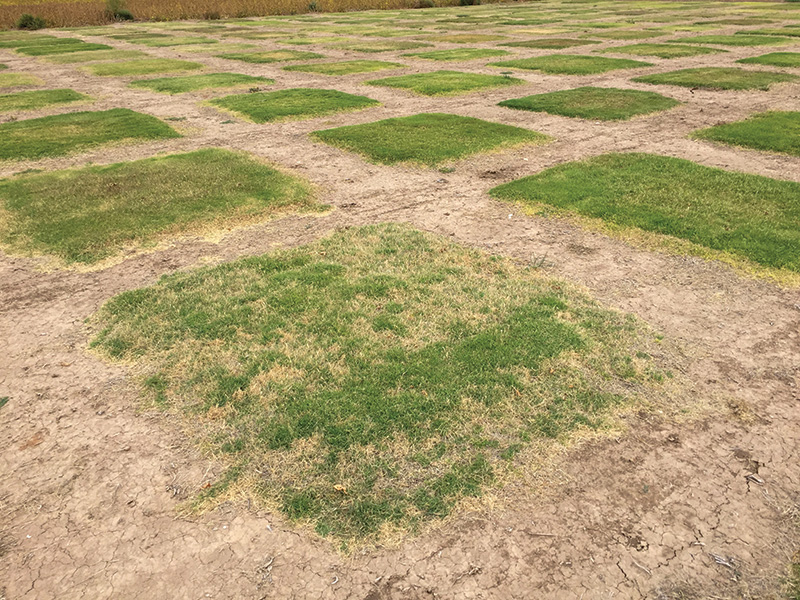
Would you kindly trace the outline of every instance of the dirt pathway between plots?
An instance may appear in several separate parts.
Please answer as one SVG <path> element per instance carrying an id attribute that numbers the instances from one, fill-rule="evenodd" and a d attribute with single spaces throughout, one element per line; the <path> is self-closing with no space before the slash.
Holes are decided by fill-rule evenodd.
<path id="1" fill-rule="evenodd" d="M 121 146 L 67 158 L 0 166 L 2 173 L 124 160 L 206 146 L 221 146 L 251 151 L 312 180 L 335 210 L 323 217 L 293 217 L 230 233 L 218 243 L 189 238 L 96 272 L 40 272 L 32 260 L 0 256 L 0 337 L 4 342 L 0 390 L 13 399 L 0 411 L 0 594 L 6 600 L 59 598 L 335 598 L 365 600 L 420 598 L 773 598 L 798 540 L 792 523 L 800 503 L 800 292 L 741 277 L 717 264 L 647 252 L 561 222 L 517 215 L 514 208 L 490 200 L 485 192 L 498 183 L 559 163 L 611 151 L 646 151 L 687 158 L 705 164 L 800 181 L 800 159 L 725 148 L 686 139 L 689 130 L 762 110 L 797 106 L 800 84 L 780 86 L 772 92 L 709 92 L 662 88 L 662 92 L 691 103 L 667 113 L 622 124 L 601 124 L 495 108 L 500 99 L 581 84 L 653 89 L 628 81 L 635 74 L 697 65 L 726 65 L 755 51 L 736 49 L 728 54 L 657 62 L 658 67 L 582 78 L 520 74 L 529 84 L 516 89 L 448 99 L 417 98 L 401 92 L 357 85 L 370 76 L 326 79 L 282 71 L 276 67 L 200 58 L 217 69 L 276 77 L 279 88 L 309 85 L 371 95 L 385 103 L 381 108 L 308 121 L 264 126 L 228 121 L 230 117 L 190 101 L 207 96 L 161 97 L 29 58 L 2 56 L 11 69 L 34 71 L 53 85 L 103 96 L 96 107 L 126 106 L 162 117 L 185 116 L 186 138 L 155 144 Z M 82 321 L 115 293 L 153 283 L 165 273 L 312 241 L 338 227 L 399 220 L 465 244 L 525 260 L 547 255 L 547 273 L 582 284 L 604 304 L 637 314 L 682 349 L 693 395 L 731 402 L 732 414 L 680 427 L 652 415 L 632 418 L 629 433 L 617 440 L 589 443 L 564 457 L 548 488 L 533 496 L 520 488 L 507 490 L 507 502 L 497 510 L 465 515 L 400 547 L 343 558 L 315 536 L 294 530 L 277 516 L 228 505 L 194 520 L 177 517 L 176 504 L 215 477 L 218 468 L 187 448 L 180 431 L 157 415 L 137 413 L 137 395 L 122 366 L 111 366 L 86 353 L 87 335 Z M 370 165 L 355 156 L 311 142 L 306 135 L 311 130 L 433 110 L 461 114 L 533 128 L 557 138 L 551 145 L 480 156 L 460 163 L 454 173 Z M 469 63 L 413 67 L 493 72 Z"/>

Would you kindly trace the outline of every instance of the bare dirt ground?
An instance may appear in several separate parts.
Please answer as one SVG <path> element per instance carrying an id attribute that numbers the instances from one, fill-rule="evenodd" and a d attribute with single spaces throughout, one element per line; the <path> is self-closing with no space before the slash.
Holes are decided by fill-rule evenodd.
<path id="1" fill-rule="evenodd" d="M 328 87 L 377 98 L 382 107 L 320 119 L 260 126 L 236 120 L 196 101 L 225 92 L 165 96 L 125 88 L 128 79 L 89 77 L 70 65 L 59 66 L 3 50 L 0 59 L 13 70 L 37 74 L 51 87 L 69 87 L 97 98 L 96 109 L 124 106 L 162 117 L 187 117 L 176 123 L 188 136 L 164 142 L 107 148 L 65 158 L 0 165 L 0 176 L 28 169 L 107 163 L 218 145 L 253 152 L 313 181 L 333 211 L 324 216 L 287 218 L 229 233 L 217 242 L 194 238 L 177 240 L 155 252 L 134 254 L 110 268 L 86 272 L 41 270 L 39 260 L 0 255 L 0 394 L 12 398 L 0 413 L 0 599 L 267 598 L 415 599 L 776 598 L 799 537 L 795 525 L 800 500 L 800 294 L 699 259 L 653 253 L 558 221 L 519 215 L 514 208 L 488 199 L 488 188 L 558 163 L 613 151 L 644 151 L 685 158 L 707 165 L 800 181 L 799 158 L 727 148 L 686 138 L 691 130 L 768 109 L 797 108 L 800 84 L 779 85 L 770 92 L 716 92 L 664 87 L 659 91 L 688 103 L 662 114 L 612 125 L 496 108 L 498 100 L 581 85 L 655 89 L 628 81 L 632 76 L 692 66 L 731 66 L 737 58 L 764 53 L 770 48 L 734 48 L 729 53 L 674 60 L 652 59 L 655 66 L 588 77 L 569 77 L 522 73 L 526 86 L 451 98 L 423 98 L 399 91 L 360 85 L 382 73 L 333 78 L 281 71 L 280 65 L 253 65 L 186 53 L 214 69 L 275 77 L 275 88 Z M 582 284 L 604 304 L 639 315 L 681 350 L 685 376 L 698 400 L 714 399 L 732 408 L 690 424 L 678 424 L 649 413 L 630 418 L 629 431 L 618 439 L 586 443 L 564 454 L 535 491 L 512 487 L 499 507 L 463 515 L 401 546 L 342 557 L 323 539 L 285 523 L 279 516 L 229 504 L 199 517 L 180 517 L 176 505 L 215 477 L 218 467 L 188 446 L 178 428 L 158 415 L 139 412 L 136 389 L 122 366 L 109 365 L 88 353 L 84 320 L 116 293 L 152 283 L 165 273 L 309 242 L 337 227 L 400 220 L 471 246 L 526 260 L 547 255 L 547 273 Z M 309 140 L 311 130 L 427 111 L 448 112 L 526 127 L 554 136 L 552 144 L 473 157 L 458 164 L 455 172 L 372 165 L 355 156 Z M 376 57 L 414 65 L 395 74 L 442 68 L 494 73 L 481 62 L 440 63 L 402 59 L 399 52 Z M 320 49 L 328 58 L 363 58 L 360 54 Z M 182 55 L 178 49 L 148 50 L 161 57 Z M 27 117 L 87 108 L 32 112 Z M 523 50 L 522 57 L 550 52 Z"/>

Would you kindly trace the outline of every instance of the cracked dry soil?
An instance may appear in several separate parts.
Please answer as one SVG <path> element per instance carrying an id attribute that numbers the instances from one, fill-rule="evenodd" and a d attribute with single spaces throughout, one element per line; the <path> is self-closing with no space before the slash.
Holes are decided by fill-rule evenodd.
<path id="1" fill-rule="evenodd" d="M 0 176 L 31 168 L 52 169 L 138 158 L 215 145 L 249 151 L 310 179 L 333 210 L 322 217 L 292 217 L 226 233 L 218 242 L 186 237 L 150 253 L 132 254 L 114 266 L 90 272 L 41 270 L 39 260 L 0 255 L 0 390 L 12 399 L 0 411 L 0 593 L 3 600 L 137 598 L 201 599 L 312 598 L 367 600 L 432 599 L 781 598 L 782 578 L 799 539 L 794 525 L 800 494 L 800 293 L 739 275 L 719 263 L 649 252 L 560 221 L 519 215 L 486 195 L 493 185 L 560 163 L 611 151 L 643 151 L 691 159 L 702 164 L 800 181 L 800 159 L 718 146 L 686 137 L 691 130 L 765 110 L 798 106 L 800 84 L 781 85 L 770 92 L 721 92 L 667 88 L 660 91 L 687 103 L 671 111 L 622 123 L 597 123 L 496 108 L 498 100 L 584 84 L 653 89 L 630 81 L 634 75 L 693 66 L 728 66 L 763 49 L 733 48 L 729 53 L 666 61 L 653 58 L 655 66 L 582 78 L 520 73 L 527 86 L 454 98 L 421 98 L 396 90 L 361 86 L 373 73 L 333 79 L 191 54 L 213 69 L 274 77 L 276 87 L 332 87 L 377 98 L 384 106 L 325 118 L 265 125 L 237 121 L 197 102 L 224 90 L 169 97 L 126 88 L 127 78 L 94 78 L 68 65 L 57 65 L 3 51 L 2 60 L 13 70 L 38 74 L 52 87 L 68 87 L 95 97 L 94 109 L 124 106 L 161 117 L 183 117 L 184 138 L 163 142 L 106 148 L 64 158 L 0 165 Z M 84 320 L 116 293 L 152 283 L 168 272 L 307 243 L 340 227 L 399 220 L 470 246 L 525 260 L 546 254 L 549 274 L 581 284 L 606 305 L 637 314 L 680 348 L 691 395 L 722 400 L 731 410 L 679 425 L 654 413 L 631 416 L 624 436 L 586 443 L 563 454 L 532 491 L 511 485 L 500 506 L 466 514 L 403 544 L 342 558 L 325 541 L 245 504 L 227 504 L 198 517 L 181 517 L 175 505 L 214 478 L 219 468 L 190 447 L 174 424 L 138 409 L 136 391 L 123 366 L 106 364 L 88 353 Z M 371 165 L 356 156 L 310 141 L 306 134 L 316 129 L 423 112 L 431 109 L 533 128 L 556 138 L 549 145 L 478 156 L 459 162 L 455 172 Z M 472 62 L 448 64 L 447 68 L 490 74 L 492 69 Z M 330 58 L 355 58 L 361 55 L 327 48 L 321 51 Z M 416 60 L 404 73 L 441 68 Z M 180 49 L 147 50 L 159 56 L 181 56 Z M 384 53 L 380 59 L 406 61 L 396 53 Z M 42 110 L 25 117 L 73 110 Z M 521 50 L 523 57 L 547 51 Z"/>

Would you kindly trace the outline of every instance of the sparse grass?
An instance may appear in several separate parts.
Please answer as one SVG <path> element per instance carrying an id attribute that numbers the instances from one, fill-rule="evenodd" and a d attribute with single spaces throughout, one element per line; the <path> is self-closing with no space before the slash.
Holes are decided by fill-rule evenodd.
<path id="1" fill-rule="evenodd" d="M 76 52 L 87 52 L 105 50 L 111 50 L 111 46 L 103 44 L 90 43 L 80 42 L 67 44 L 35 46 L 27 46 L 16 48 L 15 52 L 31 56 L 44 56 L 66 54 Z"/>
<path id="2" fill-rule="evenodd" d="M 210 104 L 245 117 L 257 123 L 261 123 L 291 119 L 306 119 L 333 114 L 338 112 L 358 110 L 379 105 L 378 101 L 362 96 L 349 94 L 335 90 L 328 90 L 305 88 L 296 88 L 271 92 L 252 93 L 232 95 L 210 101 Z"/>
<path id="3" fill-rule="evenodd" d="M 302 72 L 313 73 L 331 76 L 339 76 L 359 73 L 374 72 L 382 70 L 404 68 L 404 65 L 398 63 L 390 62 L 367 60 L 356 60 L 331 63 L 318 63 L 295 65 L 284 67 L 283 70 L 297 72 Z"/>
<path id="4" fill-rule="evenodd" d="M 175 236 L 209 227 L 218 228 L 231 224 L 261 220 L 280 212 L 317 209 L 307 185 L 243 154 L 219 149 L 205 149 L 194 152 L 102 166 L 94 166 L 57 172 L 26 174 L 0 181 L 0 205 L 6 217 L 0 223 L 0 239 L 6 248 L 21 254 L 43 254 L 55 256 L 68 263 L 92 264 L 119 254 L 127 248 L 144 246 L 167 236 Z"/>
<path id="5" fill-rule="evenodd" d="M 530 70 L 534 70 L 549 74 L 578 75 L 586 75 L 597 74 L 619 69 L 626 69 L 652 66 L 651 63 L 626 59 L 622 59 L 577 55 L 564 55 L 552 55 L 523 59 L 490 63 L 492 66 Z"/>
<path id="6" fill-rule="evenodd" d="M 217 55 L 221 53 L 238 53 L 248 51 L 253 51 L 259 47 L 253 44 L 219 43 L 217 44 L 201 44 L 185 46 L 180 48 L 181 53 L 195 53 L 193 54 L 206 53 Z"/>
<path id="7" fill-rule="evenodd" d="M 11 94 L 0 95 L 0 113 L 6 112 L 19 111 L 34 110 L 53 105 L 70 103 L 89 100 L 88 96 L 81 94 L 70 89 L 53 89 L 51 90 L 40 90 L 19 92 Z"/>
<path id="8" fill-rule="evenodd" d="M 584 39 L 556 38 L 542 38 L 523 41 L 505 43 L 499 45 L 507 47 L 517 47 L 543 49 L 560 49 L 585 45 L 598 44 L 602 42 L 592 40 Z"/>
<path id="9" fill-rule="evenodd" d="M 549 141 L 548 137 L 534 131 L 462 116 L 438 113 L 425 113 L 406 117 L 388 119 L 367 124 L 347 126 L 315 132 L 311 136 L 328 144 L 361 154 L 376 162 L 387 164 L 407 162 L 430 166 L 462 158 L 477 153 L 526 144 L 539 144 Z"/>
<path id="10" fill-rule="evenodd" d="M 790 112 L 773 111 L 753 115 L 746 120 L 723 124 L 693 132 L 692 137 L 758 150 L 783 153 L 800 156 L 800 112 Z"/>
<path id="11" fill-rule="evenodd" d="M 766 267 L 800 272 L 800 184 L 702 166 L 686 160 L 645 154 L 608 154 L 584 161 L 567 163 L 495 188 L 491 192 L 492 197 L 531 206 L 547 205 L 605 222 L 613 226 L 640 229 L 688 241 L 698 246 L 740 257 Z"/>
<path id="12" fill-rule="evenodd" d="M 648 114 L 669 109 L 679 105 L 678 101 L 656 93 L 613 88 L 583 87 L 575 89 L 535 95 L 499 102 L 500 106 L 522 110 L 543 112 L 565 116 L 596 120 L 625 120 L 634 116 Z"/>
<path id="13" fill-rule="evenodd" d="M 89 111 L 64 114 L 0 124 L 0 160 L 26 160 L 65 155 L 112 142 L 161 139 L 180 137 L 178 133 L 157 118 L 127 109 L 116 108 L 104 111 Z"/>
<path id="14" fill-rule="evenodd" d="M 219 43 L 214 38 L 194 37 L 178 37 L 167 36 L 163 38 L 159 37 L 148 37 L 128 40 L 129 42 L 144 45 L 150 47 L 166 47 L 205 44 L 203 45 Z"/>
<path id="15" fill-rule="evenodd" d="M 652 30 L 615 30 L 611 31 L 592 32 L 591 37 L 613 40 L 627 40 L 646 39 L 654 37 L 664 36 L 666 34 L 662 31 Z"/>
<path id="16" fill-rule="evenodd" d="M 786 583 L 786 591 L 788 600 L 800 600 L 800 550 L 794 554 L 792 561 L 789 565 L 788 570 L 788 577 Z"/>
<path id="17" fill-rule="evenodd" d="M 92 64 L 81 68 L 85 71 L 95 76 L 133 76 L 179 72 L 203 69 L 204 65 L 200 63 L 173 59 L 154 58 L 128 61 Z"/>
<path id="18" fill-rule="evenodd" d="M 316 53 L 291 50 L 277 50 L 273 51 L 256 52 L 238 53 L 222 53 L 217 57 L 232 60 L 237 60 L 250 63 L 263 64 L 299 60 L 306 60 L 324 58 L 323 55 Z"/>
<path id="19" fill-rule="evenodd" d="M 705 67 L 701 68 L 684 69 L 634 78 L 633 81 L 660 85 L 673 85 L 685 87 L 728 90 L 734 90 L 757 89 L 767 91 L 773 84 L 798 80 L 797 76 L 782 73 L 765 71 L 748 71 L 740 68 L 724 67 Z"/>
<path id="20" fill-rule="evenodd" d="M 738 63 L 751 64 L 760 64 L 781 67 L 800 68 L 800 53 L 784 52 L 779 52 L 775 53 L 770 53 L 754 57 L 745 58 L 737 61 Z"/>
<path id="21" fill-rule="evenodd" d="M 666 59 L 677 58 L 715 53 L 726 52 L 725 50 L 700 46 L 685 45 L 679 44 L 646 44 L 635 44 L 618 47 L 609 48 L 599 51 L 605 53 L 617 53 L 634 55 L 639 56 L 654 56 Z"/>
<path id="22" fill-rule="evenodd" d="M 47 56 L 46 59 L 50 62 L 58 64 L 73 64 L 87 62 L 114 61 L 144 58 L 149 55 L 139 50 L 107 50 L 81 51 L 72 53 Z"/>
<path id="23" fill-rule="evenodd" d="M 384 78 L 365 82 L 369 85 L 390 87 L 410 90 L 417 94 L 429 96 L 448 95 L 457 95 L 486 89 L 523 84 L 522 80 L 505 76 L 497 76 L 441 70 L 439 71 Z"/>
<path id="24" fill-rule="evenodd" d="M 24 86 L 36 86 L 41 85 L 44 83 L 42 79 L 31 75 L 18 73 L 0 73 L 0 90 Z"/>
<path id="25" fill-rule="evenodd" d="M 773 46 L 782 45 L 795 42 L 788 38 L 783 38 L 775 36 L 741 35 L 707 35 L 700 36 L 677 38 L 674 41 L 678 43 L 691 44 L 710 44 L 736 46 Z"/>
<path id="26" fill-rule="evenodd" d="M 97 333 L 91 347 L 112 359 L 133 362 L 139 372 L 143 397 L 183 421 L 198 445 L 228 464 L 227 472 L 192 501 L 195 508 L 210 507 L 242 493 L 352 550 L 387 536 L 414 532 L 456 510 L 461 500 L 477 497 L 511 477 L 515 469 L 534 469 L 554 450 L 581 432 L 614 431 L 618 414 L 659 395 L 660 369 L 645 351 L 652 342 L 632 317 L 602 309 L 579 291 L 507 260 L 459 247 L 442 238 L 393 224 L 345 230 L 306 246 L 165 277 L 155 286 L 123 293 L 107 303 L 91 321 Z"/>
<path id="27" fill-rule="evenodd" d="M 446 34 L 430 36 L 425 36 L 425 40 L 442 43 L 456 43 L 460 44 L 481 43 L 506 39 L 505 36 L 498 35 L 476 34 Z"/>
<path id="28" fill-rule="evenodd" d="M 463 61 L 502 56 L 510 54 L 507 51 L 498 49 L 466 48 L 457 48 L 459 49 L 431 51 L 426 52 L 405 54 L 404 56 L 440 61 Z"/>
<path id="29" fill-rule="evenodd" d="M 430 44 L 421 42 L 401 41 L 371 41 L 361 42 L 355 41 L 353 42 L 338 42 L 326 44 L 328 46 L 351 51 L 367 53 L 379 53 L 383 52 L 407 50 L 431 46 Z"/>
<path id="30" fill-rule="evenodd" d="M 131 81 L 130 87 L 149 89 L 158 93 L 177 94 L 212 88 L 222 88 L 270 85 L 274 83 L 273 79 L 262 77 L 231 73 L 212 73 L 179 77 L 171 77 Z"/>

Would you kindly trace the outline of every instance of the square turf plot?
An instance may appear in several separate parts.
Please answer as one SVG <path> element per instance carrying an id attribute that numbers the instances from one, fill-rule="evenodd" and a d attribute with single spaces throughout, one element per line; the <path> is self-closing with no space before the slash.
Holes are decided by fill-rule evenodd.
<path id="1" fill-rule="evenodd" d="M 609 48 L 599 51 L 603 53 L 614 53 L 627 54 L 639 56 L 654 56 L 665 59 L 678 58 L 724 52 L 727 51 L 717 48 L 709 48 L 697 45 L 669 44 L 634 44 Z"/>
<path id="2" fill-rule="evenodd" d="M 139 50 L 119 50 L 113 49 L 109 50 L 82 51 L 71 53 L 55 55 L 50 55 L 44 58 L 49 62 L 59 64 L 75 64 L 87 62 L 115 61 L 145 58 L 149 55 Z"/>
<path id="3" fill-rule="evenodd" d="M 692 137 L 714 141 L 736 146 L 766 151 L 783 153 L 800 156 L 800 112 L 772 111 L 753 115 L 746 120 L 718 125 L 693 132 Z"/>
<path id="4" fill-rule="evenodd" d="M 103 44 L 89 43 L 78 41 L 74 43 L 57 45 L 33 46 L 27 46 L 15 49 L 17 53 L 33 56 L 44 56 L 66 54 L 76 52 L 82 52 L 106 50 L 111 50 L 113 47 Z"/>
<path id="5" fill-rule="evenodd" d="M 297 60 L 306 60 L 324 58 L 323 55 L 317 53 L 291 50 L 276 50 L 274 51 L 238 53 L 224 53 L 217 56 L 220 58 L 231 60 L 237 60 L 250 63 L 265 64 Z"/>
<path id="6" fill-rule="evenodd" d="M 179 72 L 197 70 L 205 67 L 202 63 L 174 59 L 152 58 L 118 62 L 100 63 L 84 66 L 83 70 L 93 75 L 100 76 L 133 76 Z"/>
<path id="7" fill-rule="evenodd" d="M 460 44 L 465 43 L 480 43 L 503 40 L 507 38 L 505 36 L 497 35 L 473 34 L 445 34 L 441 35 L 426 36 L 424 39 L 435 42 L 448 43 L 456 43 Z"/>
<path id="8" fill-rule="evenodd" d="M 177 132 L 157 118 L 127 109 L 118 108 L 99 112 L 85 111 L 11 122 L 0 124 L 0 160 L 28 160 L 65 155 L 96 146 L 114 142 L 164 139 L 181 137 Z"/>
<path id="9" fill-rule="evenodd" d="M 602 42 L 592 40 L 584 39 L 556 38 L 543 38 L 499 44 L 505 47 L 516 47 L 542 49 L 560 49 L 578 46 L 597 44 Z"/>
<path id="10" fill-rule="evenodd" d="M 138 80 L 130 82 L 129 87 L 148 89 L 159 93 L 178 94 L 212 88 L 225 88 L 269 85 L 273 84 L 275 80 L 264 77 L 230 73 L 212 73 L 206 74 Z"/>
<path id="11" fill-rule="evenodd" d="M 29 86 L 36 86 L 43 85 L 44 81 L 37 77 L 31 75 L 19 73 L 0 73 L 0 90 L 4 89 L 8 89 L 16 87 Z"/>
<path id="12" fill-rule="evenodd" d="M 88 96 L 81 94 L 70 89 L 53 89 L 51 90 L 42 90 L 18 92 L 17 93 L 0 95 L 0 113 L 6 112 L 19 111 L 34 110 L 53 105 L 66 104 L 90 100 Z"/>
<path id="13" fill-rule="evenodd" d="M 759 56 L 742 59 L 737 61 L 738 63 L 751 64 L 760 64 L 779 67 L 800 68 L 800 53 L 790 52 L 779 52 L 775 53 L 770 53 Z"/>
<path id="14" fill-rule="evenodd" d="M 800 37 L 800 29 L 793 26 L 782 28 L 776 28 L 740 31 L 736 32 L 736 35 L 755 35 L 778 36 Z"/>
<path id="15" fill-rule="evenodd" d="M 696 245 L 692 251 L 705 248 L 752 261 L 763 266 L 800 272 L 800 184 L 703 166 L 686 160 L 645 154 L 609 154 L 583 161 L 567 163 L 495 188 L 490 193 L 495 198 L 535 206 L 548 205 L 584 216 L 599 219 L 613 225 L 644 230 L 688 241 Z"/>
<path id="16" fill-rule="evenodd" d="M 669 109 L 681 104 L 676 100 L 656 93 L 613 88 L 582 87 L 576 89 L 533 95 L 522 98 L 503 101 L 498 105 L 514 109 L 549 113 L 563 116 L 597 120 L 624 120 L 639 115 L 644 115 Z"/>
<path id="17" fill-rule="evenodd" d="M 403 55 L 404 56 L 419 58 L 438 61 L 460 61 L 473 60 L 483 58 L 488 58 L 509 55 L 508 51 L 497 49 L 467 48 L 460 48 L 449 50 L 439 50 L 417 53 L 411 53 Z"/>
<path id="18" fill-rule="evenodd" d="M 418 94 L 428 96 L 449 95 L 457 95 L 486 89 L 523 84 L 522 80 L 505 76 L 500 76 L 466 73 L 454 71 L 441 70 L 439 71 L 384 78 L 365 82 L 369 85 L 406 89 Z"/>
<path id="19" fill-rule="evenodd" d="M 361 154 L 376 162 L 387 164 L 408 162 L 431 166 L 447 161 L 458 159 L 477 153 L 524 144 L 540 144 L 550 140 L 547 136 L 534 131 L 473 118 L 441 113 L 425 113 L 407 117 L 394 118 L 366 124 L 349 126 L 314 132 L 313 137 L 328 144 Z"/>
<path id="20" fill-rule="evenodd" d="M 666 36 L 665 32 L 656 30 L 615 30 L 611 31 L 607 31 L 593 32 L 587 37 L 598 38 L 605 40 L 630 40 L 647 39 L 655 37 Z"/>
<path id="21" fill-rule="evenodd" d="M 602 308 L 575 287 L 549 279 L 504 257 L 476 251 L 400 224 L 341 229 L 312 244 L 169 275 L 148 288 L 127 291 L 109 301 L 91 320 L 94 350 L 130 369 L 145 404 L 163 409 L 196 444 L 231 467 L 191 502 L 197 508 L 211 508 L 228 499 L 227 489 L 259 499 L 350 550 L 416 531 L 458 510 L 460 502 L 501 487 L 515 471 L 535 472 L 541 460 L 581 436 L 614 431 L 617 414 L 634 410 L 647 398 L 659 402 L 664 372 L 645 350 L 657 342 L 631 315 Z"/>
<path id="22" fill-rule="evenodd" d="M 362 96 L 349 94 L 335 90 L 303 88 L 296 88 L 271 92 L 252 93 L 231 95 L 209 101 L 213 105 L 258 123 L 295 119 L 306 119 L 333 114 L 338 112 L 358 110 L 379 105 L 378 101 Z"/>
<path id="23" fill-rule="evenodd" d="M 337 76 L 393 69 L 404 68 L 402 64 L 391 62 L 367 60 L 355 60 L 353 61 L 347 61 L 328 63 L 318 63 L 294 65 L 282 68 L 286 71 L 312 73 L 331 76 Z"/>
<path id="24" fill-rule="evenodd" d="M 738 68 L 720 67 L 706 67 L 700 68 L 684 69 L 634 78 L 633 81 L 658 85 L 672 85 L 695 88 L 730 90 L 742 90 L 751 89 L 768 90 L 771 85 L 784 82 L 794 81 L 799 78 L 794 75 L 768 71 L 750 71 Z"/>
<path id="25" fill-rule="evenodd" d="M 743 35 L 706 35 L 702 36 L 686 37 L 671 40 L 677 43 L 692 44 L 711 44 L 737 46 L 776 46 L 797 42 L 789 38 L 773 36 Z"/>
<path id="26" fill-rule="evenodd" d="M 563 55 L 550 55 L 525 59 L 514 60 L 490 63 L 491 66 L 539 71 L 548 74 L 575 75 L 586 75 L 597 74 L 619 69 L 626 69 L 652 66 L 652 63 L 627 59 L 620 59 L 590 56 L 561 54 Z"/>
<path id="27" fill-rule="evenodd" d="M 148 37 L 128 40 L 129 42 L 144 45 L 150 47 L 167 47 L 187 45 L 212 44 L 218 43 L 218 40 L 212 38 L 194 37 L 164 36 L 166 37 Z"/>
<path id="28" fill-rule="evenodd" d="M 330 47 L 365 53 L 380 53 L 385 52 L 407 50 L 426 47 L 430 47 L 431 44 L 421 42 L 399 41 L 370 41 L 360 42 L 357 41 L 353 42 L 338 42 L 325 44 Z"/>
<path id="29" fill-rule="evenodd" d="M 127 247 L 139 247 L 163 237 L 197 230 L 201 226 L 216 226 L 260 220 L 282 211 L 318 208 L 307 185 L 242 153 L 219 149 L 205 149 L 199 151 L 102 166 L 95 166 L 45 173 L 26 174 L 0 181 L 0 205 L 6 217 L 0 223 L 0 242 L 13 251 L 24 254 L 45 254 L 55 256 L 67 263 L 91 264 L 118 254 Z"/>

